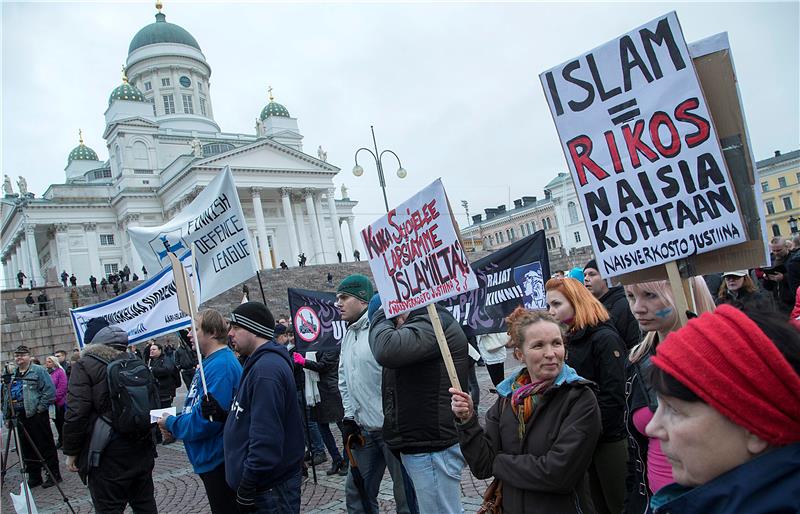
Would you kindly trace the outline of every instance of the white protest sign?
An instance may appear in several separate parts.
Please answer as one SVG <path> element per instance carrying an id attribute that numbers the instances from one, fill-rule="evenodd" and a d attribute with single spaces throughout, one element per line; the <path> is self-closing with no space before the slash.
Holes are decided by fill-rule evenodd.
<path id="1" fill-rule="evenodd" d="M 733 188 L 704 97 L 676 15 L 671 12 L 570 61 L 542 73 L 540 77 L 573 179 L 589 231 L 601 274 L 610 277 L 662 264 L 742 242 L 746 239 Z"/>
<path id="2" fill-rule="evenodd" d="M 176 331 L 190 326 L 190 318 L 179 309 L 176 286 L 173 277 L 172 266 L 162 270 L 145 283 L 115 298 L 93 305 L 69 310 L 79 346 L 84 347 L 84 334 L 89 320 L 100 317 L 105 318 L 109 324 L 118 326 L 127 332 L 131 344 Z M 190 254 L 186 253 L 181 260 L 188 267 L 187 272 L 191 273 L 191 263 Z"/>
<path id="3" fill-rule="evenodd" d="M 391 318 L 408 311 L 478 288 L 477 278 L 469 263 L 452 218 L 446 194 L 440 178 L 361 231 L 363 242 L 368 255 L 371 270 L 381 297 L 386 317 Z"/>
<path id="4" fill-rule="evenodd" d="M 132 242 L 147 269 L 159 269 L 169 265 L 168 250 L 180 256 L 195 242 L 197 250 L 197 264 L 200 271 L 198 279 L 201 286 L 200 303 L 210 299 L 253 276 L 258 269 L 230 167 L 226 166 L 190 204 L 166 224 L 154 227 L 130 227 L 129 231 Z"/>

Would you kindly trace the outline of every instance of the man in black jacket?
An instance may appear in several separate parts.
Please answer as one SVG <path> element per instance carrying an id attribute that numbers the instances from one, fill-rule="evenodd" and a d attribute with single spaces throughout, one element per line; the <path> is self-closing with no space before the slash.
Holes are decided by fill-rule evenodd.
<path id="1" fill-rule="evenodd" d="M 617 286 L 609 288 L 605 280 L 601 276 L 596 261 L 592 258 L 584 268 L 584 285 L 604 306 L 608 312 L 614 325 L 628 350 L 640 342 L 640 327 L 630 309 L 623 286 Z"/>
<path id="2" fill-rule="evenodd" d="M 86 344 L 79 359 L 72 367 L 67 398 L 67 408 L 63 430 L 63 453 L 67 455 L 66 464 L 68 471 L 79 472 L 82 480 L 88 485 L 94 507 L 97 512 L 123 512 L 128 503 L 135 513 L 157 513 L 152 475 L 156 453 L 151 433 L 147 432 L 140 437 L 131 437 L 115 434 L 103 451 L 97 466 L 91 467 L 88 458 L 90 441 L 93 427 L 101 416 L 111 420 L 111 405 L 105 364 L 92 356 L 109 361 L 125 356 L 128 340 L 127 333 L 119 327 L 111 326 L 102 318 L 96 318 L 89 321 L 84 338 Z"/>
<path id="3" fill-rule="evenodd" d="M 424 307 L 400 315 L 393 319 L 387 319 L 382 309 L 375 311 L 370 330 L 370 347 L 377 362 L 383 367 L 382 396 L 384 415 L 383 433 L 386 444 L 394 452 L 400 454 L 402 462 L 413 482 L 420 512 L 463 512 L 461 502 L 460 475 L 465 463 L 458 442 L 458 436 L 451 408 L 450 380 L 437 341 L 431 319 Z M 466 387 L 468 383 L 468 341 L 462 329 L 449 312 L 442 308 L 437 309 L 460 384 Z"/>

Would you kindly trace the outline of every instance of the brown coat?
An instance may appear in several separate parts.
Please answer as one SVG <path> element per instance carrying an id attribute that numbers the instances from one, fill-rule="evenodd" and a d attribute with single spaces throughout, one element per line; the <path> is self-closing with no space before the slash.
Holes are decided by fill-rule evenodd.
<path id="1" fill-rule="evenodd" d="M 527 429 L 521 444 L 518 435 L 518 421 L 510 405 L 510 400 L 502 397 L 487 412 L 485 430 L 480 427 L 476 417 L 458 426 L 461 450 L 473 474 L 480 479 L 495 477 L 503 481 L 503 514 L 547 514 L 594 513 L 586 476 L 601 430 L 600 412 L 595 395 L 590 388 L 589 382 L 581 381 L 562 385 L 546 392 L 527 425 Z"/>

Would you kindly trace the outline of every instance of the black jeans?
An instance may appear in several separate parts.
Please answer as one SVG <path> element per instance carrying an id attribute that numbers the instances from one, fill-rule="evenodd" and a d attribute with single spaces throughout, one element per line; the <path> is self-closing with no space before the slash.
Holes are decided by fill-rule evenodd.
<path id="1" fill-rule="evenodd" d="M 154 466 L 154 449 L 150 440 L 132 442 L 122 438 L 118 438 L 111 441 L 102 454 L 99 467 L 89 473 L 88 486 L 94 507 L 98 514 L 120 514 L 124 512 L 127 503 L 136 514 L 157 514 L 152 473 Z"/>
<path id="2" fill-rule="evenodd" d="M 236 498 L 236 494 L 226 483 L 224 461 L 222 464 L 210 471 L 199 474 L 205 488 L 211 511 L 214 514 L 227 514 L 237 512 Z"/>
<path id="3" fill-rule="evenodd" d="M 41 473 L 43 466 L 30 442 L 23 432 L 22 427 L 27 432 L 50 470 L 56 478 L 60 477 L 60 473 L 57 453 L 50 424 L 49 411 L 44 411 L 27 418 L 23 415 L 18 416 L 21 424 L 19 433 L 22 456 L 25 462 L 27 471 L 32 479 L 41 478 Z"/>
<path id="4" fill-rule="evenodd" d="M 59 406 L 55 404 L 55 417 L 54 422 L 56 427 L 58 438 L 58 443 L 62 443 L 63 427 L 65 416 L 65 409 L 66 405 Z"/>

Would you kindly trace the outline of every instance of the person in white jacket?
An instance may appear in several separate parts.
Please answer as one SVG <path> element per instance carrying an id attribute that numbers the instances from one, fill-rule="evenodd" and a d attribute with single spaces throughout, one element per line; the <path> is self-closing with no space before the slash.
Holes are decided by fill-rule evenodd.
<path id="1" fill-rule="evenodd" d="M 371 504 L 374 512 L 378 511 L 377 495 L 387 465 L 391 474 L 397 512 L 403 514 L 414 514 L 418 513 L 412 485 L 399 460 L 390 452 L 383 439 L 382 428 L 384 420 L 381 395 L 382 369 L 373 356 L 369 343 L 368 303 L 373 295 L 373 288 L 368 277 L 355 274 L 345 278 L 337 288 L 337 307 L 347 325 L 347 330 L 342 340 L 339 367 L 339 385 L 344 411 L 342 430 L 345 443 L 351 435 L 364 437 L 365 444 L 361 446 L 351 443 L 352 452 L 364 481 L 364 488 L 367 498 L 363 498 L 353 478 L 352 468 L 348 474 L 346 482 L 346 505 L 349 514 L 359 514 L 367 512 L 364 508 L 365 503 Z"/>

